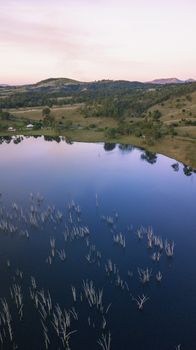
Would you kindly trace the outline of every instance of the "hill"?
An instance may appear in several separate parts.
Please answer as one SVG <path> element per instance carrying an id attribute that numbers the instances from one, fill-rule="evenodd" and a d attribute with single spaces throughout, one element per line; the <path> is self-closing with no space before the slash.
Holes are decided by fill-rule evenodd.
<path id="1" fill-rule="evenodd" d="M 194 82 L 194 79 L 181 80 L 177 78 L 166 78 L 162 79 L 156 79 L 152 81 L 151 81 L 148 83 L 161 85 L 170 84 L 181 84 L 185 83 Z"/>
<path id="2" fill-rule="evenodd" d="M 51 86 L 60 86 L 68 84 L 75 84 L 82 83 L 78 81 L 73 79 L 65 78 L 49 78 L 44 80 L 43 80 L 31 85 L 33 87 L 41 87 L 46 86 L 44 87 Z"/>
<path id="3" fill-rule="evenodd" d="M 31 85 L 7 87 L 0 87 L 0 135 L 14 134 L 7 128 L 12 127 L 16 133 L 35 135 L 39 134 L 48 135 L 65 135 L 73 140 L 82 141 L 97 141 L 118 142 L 138 145 L 152 151 L 162 153 L 182 161 L 186 164 L 196 167 L 196 82 L 162 84 L 142 83 L 136 81 L 132 82 L 121 80 L 116 81 L 110 80 L 105 80 L 90 82 L 82 82 L 65 78 L 51 78 Z M 34 124 L 34 129 L 30 131 L 26 130 L 26 124 Z M 43 111 L 45 106 L 49 107 L 49 112 L 44 116 Z"/>

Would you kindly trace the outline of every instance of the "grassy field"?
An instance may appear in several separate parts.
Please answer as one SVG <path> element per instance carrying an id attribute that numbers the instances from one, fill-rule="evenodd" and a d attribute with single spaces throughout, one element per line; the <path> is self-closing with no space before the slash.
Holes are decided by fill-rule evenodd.
<path id="1" fill-rule="evenodd" d="M 177 129 L 178 135 L 173 137 L 167 136 L 159 140 L 150 146 L 146 144 L 145 140 L 141 138 L 133 136 L 121 136 L 114 139 L 107 139 L 105 135 L 105 128 L 117 127 L 117 122 L 113 118 L 95 117 L 91 117 L 85 118 L 81 112 L 82 104 L 75 105 L 68 105 L 61 107 L 52 107 L 51 112 L 57 122 L 61 122 L 62 129 L 55 130 L 50 128 L 43 128 L 40 130 L 27 130 L 25 125 L 29 122 L 35 122 L 43 119 L 42 114 L 43 107 L 35 108 L 10 109 L 10 113 L 17 117 L 16 121 L 13 122 L 9 121 L 9 125 L 16 128 L 16 134 L 33 135 L 45 135 L 52 136 L 59 135 L 66 136 L 73 141 L 96 142 L 109 142 L 131 144 L 147 149 L 150 151 L 160 153 L 180 161 L 195 168 L 196 168 L 196 127 L 192 126 L 178 126 Z M 164 105 L 156 105 L 151 110 L 159 109 L 162 114 L 161 120 L 165 123 L 167 123 L 186 118 L 190 119 L 190 110 L 192 114 L 191 119 L 196 120 L 196 92 L 191 95 L 192 101 L 189 101 L 185 98 L 181 98 L 180 102 L 176 100 L 169 100 L 164 103 Z M 7 129 L 0 132 L 1 136 L 13 135 L 13 132 L 8 132 Z M 63 127 L 67 121 L 72 121 L 72 127 L 66 130 Z M 176 103 L 181 103 L 180 107 L 176 107 Z M 3 120 L 0 125 L 6 124 Z M 185 108 L 185 112 L 181 111 Z"/>
<path id="2" fill-rule="evenodd" d="M 66 118 L 67 119 L 72 118 L 70 119 L 76 118 L 76 120 L 80 120 L 81 119 L 81 115 L 80 110 L 82 108 L 83 104 L 77 104 L 75 105 L 68 105 L 61 107 L 53 107 L 51 110 L 52 113 L 57 120 L 60 119 L 65 116 Z M 43 119 L 42 115 L 42 111 L 43 107 L 32 107 L 34 108 L 29 108 L 9 109 L 10 113 L 19 118 L 27 118 L 30 120 L 39 120 Z"/>
<path id="3" fill-rule="evenodd" d="M 158 109 L 162 114 L 162 120 L 166 122 L 170 122 L 170 123 L 181 120 L 182 118 L 187 119 L 192 119 L 192 118 L 196 120 L 196 92 L 193 92 L 193 93 L 187 96 L 188 97 L 185 96 L 177 98 L 172 98 L 161 104 L 158 104 L 149 109 L 149 111 L 153 111 Z"/>
<path id="4" fill-rule="evenodd" d="M 184 126 L 180 127 L 180 125 L 177 129 L 178 133 L 178 135 L 184 137 L 189 138 L 196 139 L 196 126 Z"/>
<path id="5" fill-rule="evenodd" d="M 61 107 L 55 107 L 51 108 L 51 113 L 55 118 L 55 120 L 60 121 L 64 124 L 67 121 L 72 121 L 73 125 L 74 126 L 88 127 L 93 124 L 98 128 L 112 127 L 117 125 L 117 122 L 113 120 L 115 119 L 109 118 L 92 117 L 84 118 L 81 112 L 81 108 L 83 107 L 83 104 L 77 104 L 75 105 L 68 105 Z M 38 107 L 36 108 L 14 109 L 10 109 L 10 113 L 19 119 L 27 119 L 33 123 L 33 121 L 43 120 L 42 111 L 43 107 Z"/>

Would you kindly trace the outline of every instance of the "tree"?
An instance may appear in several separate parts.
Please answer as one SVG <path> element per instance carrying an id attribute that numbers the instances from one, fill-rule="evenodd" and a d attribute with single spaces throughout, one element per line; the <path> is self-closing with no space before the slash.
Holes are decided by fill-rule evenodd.
<path id="1" fill-rule="evenodd" d="M 115 138 L 117 135 L 117 129 L 115 128 L 108 128 L 105 132 L 105 136 L 109 138 Z"/>
<path id="2" fill-rule="evenodd" d="M 45 126 L 52 126 L 50 125 L 54 124 L 55 119 L 53 115 L 52 116 L 50 108 L 46 107 L 42 110 L 42 116 L 44 117 L 43 122 Z"/>
<path id="3" fill-rule="evenodd" d="M 46 108 L 43 108 L 42 112 L 42 116 L 45 117 L 49 117 L 49 116 L 51 112 L 51 111 L 49 107 L 44 107 Z"/>
<path id="4" fill-rule="evenodd" d="M 155 112 L 154 110 L 152 116 L 154 120 L 159 120 L 162 115 L 162 114 L 159 110 L 155 110 Z"/>

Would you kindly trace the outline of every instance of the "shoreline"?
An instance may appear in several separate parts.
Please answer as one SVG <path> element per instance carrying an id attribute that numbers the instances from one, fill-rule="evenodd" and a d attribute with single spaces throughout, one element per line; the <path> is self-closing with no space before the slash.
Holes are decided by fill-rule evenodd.
<path id="1" fill-rule="evenodd" d="M 166 136 L 155 143 L 156 144 L 150 145 L 146 144 L 144 140 L 140 138 L 133 136 L 125 136 L 114 138 L 109 139 L 104 136 L 103 132 L 99 132 L 90 130 L 78 130 L 62 132 L 52 129 L 45 129 L 41 130 L 31 130 L 29 131 L 25 130 L 21 130 L 17 132 L 4 132 L 0 131 L 0 137 L 15 136 L 53 136 L 64 136 L 71 141 L 76 142 L 87 142 L 91 143 L 96 142 L 108 143 L 125 144 L 129 144 L 134 146 L 139 147 L 147 151 L 160 154 L 175 160 L 193 168 L 195 171 L 196 167 L 196 140 L 192 139 L 185 139 L 182 137 L 177 136 L 177 137 Z"/>

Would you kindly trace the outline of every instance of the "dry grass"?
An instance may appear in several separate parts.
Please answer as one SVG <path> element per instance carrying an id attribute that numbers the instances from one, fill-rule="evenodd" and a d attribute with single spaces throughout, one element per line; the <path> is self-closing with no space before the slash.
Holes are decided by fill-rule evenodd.
<path id="1" fill-rule="evenodd" d="M 176 129 L 178 133 L 179 136 L 181 136 L 189 138 L 196 139 L 196 126 L 181 126 Z"/>
<path id="2" fill-rule="evenodd" d="M 191 101 L 187 100 L 187 98 L 186 97 L 172 98 L 168 100 L 162 105 L 163 104 L 158 104 L 149 109 L 149 110 L 153 111 L 157 109 L 162 113 L 162 118 L 161 116 L 162 121 L 169 121 L 173 122 L 178 121 L 183 118 L 188 118 L 188 119 L 196 117 L 196 92 L 194 92 L 190 95 L 192 99 Z M 185 110 L 185 112 L 182 111 Z M 189 114 L 191 113 L 192 115 Z"/>
<path id="3" fill-rule="evenodd" d="M 81 117 L 80 109 L 82 106 L 82 104 L 77 104 L 75 105 L 68 105 L 61 107 L 55 107 L 51 108 L 51 112 L 54 116 L 57 119 L 61 119 L 64 115 L 67 119 L 76 117 L 74 116 Z M 33 120 L 39 120 L 43 119 L 42 112 L 42 111 L 44 107 L 35 107 L 31 108 L 10 109 L 10 113 L 17 117 L 22 118 L 27 118 Z"/>
<path id="4" fill-rule="evenodd" d="M 179 137 L 171 138 L 173 137 L 168 136 L 159 141 L 158 143 L 151 147 L 150 148 L 152 151 L 160 153 L 175 159 L 193 167 L 196 168 L 196 141 L 183 138 Z"/>
<path id="5" fill-rule="evenodd" d="M 79 125 L 83 127 L 87 127 L 93 124 L 95 124 L 97 128 L 113 127 L 117 126 L 117 122 L 113 120 L 115 119 L 109 118 L 102 118 L 98 117 L 84 118 L 84 117 L 81 112 L 81 107 L 82 109 L 83 104 L 77 104 L 73 105 L 68 105 L 61 107 L 55 107 L 51 108 L 51 112 L 54 116 L 56 120 L 62 121 L 62 123 L 66 122 L 66 120 L 72 121 L 73 125 Z M 17 117 L 22 119 L 26 118 L 32 121 L 36 121 L 41 120 L 43 119 L 42 115 L 42 111 L 43 107 L 36 107 L 34 108 L 26 108 L 16 109 L 10 109 L 10 113 Z"/>

